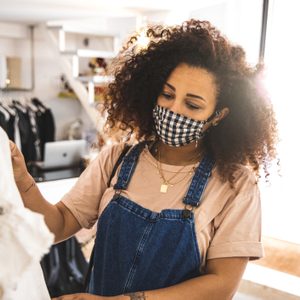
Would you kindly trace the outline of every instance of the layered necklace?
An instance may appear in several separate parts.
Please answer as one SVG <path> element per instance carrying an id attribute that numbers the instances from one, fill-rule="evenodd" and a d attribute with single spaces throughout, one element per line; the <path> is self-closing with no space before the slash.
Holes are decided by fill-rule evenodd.
<path id="1" fill-rule="evenodd" d="M 190 163 L 191 162 L 195 160 L 195 159 L 200 160 L 201 154 L 202 153 L 197 154 L 197 156 L 190 160 L 187 164 L 183 166 L 173 175 L 169 178 L 166 178 L 165 174 L 163 172 L 161 160 L 161 153 L 157 147 L 158 160 L 157 158 L 156 166 L 158 170 L 158 172 L 162 181 L 160 188 L 160 192 L 163 193 L 167 193 L 169 187 L 171 187 L 181 182 L 187 178 L 189 176 L 193 174 L 199 161 L 192 166 L 186 173 L 183 177 L 177 180 L 173 181 Z"/>

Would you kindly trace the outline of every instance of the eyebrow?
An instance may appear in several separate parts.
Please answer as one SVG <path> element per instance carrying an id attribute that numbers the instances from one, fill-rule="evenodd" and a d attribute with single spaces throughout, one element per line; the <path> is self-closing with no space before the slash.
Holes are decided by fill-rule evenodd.
<path id="1" fill-rule="evenodd" d="M 200 99 L 205 101 L 205 99 L 201 96 L 189 93 L 187 93 L 186 96 L 195 98 Z M 169 88 L 175 92 L 176 90 L 176 88 L 167 82 L 164 84 L 169 87 Z"/>
<path id="2" fill-rule="evenodd" d="M 175 87 L 170 84 L 167 82 L 164 84 L 166 85 L 171 89 L 174 91 L 176 91 Z"/>

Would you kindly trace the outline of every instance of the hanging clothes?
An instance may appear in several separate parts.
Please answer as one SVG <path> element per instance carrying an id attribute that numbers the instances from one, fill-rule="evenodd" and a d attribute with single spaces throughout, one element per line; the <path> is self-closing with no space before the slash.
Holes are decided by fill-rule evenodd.
<path id="1" fill-rule="evenodd" d="M 13 300 L 17 299 L 32 300 L 49 300 L 50 298 L 44 280 L 41 268 L 39 262 L 41 258 L 48 250 L 53 241 L 53 235 L 46 226 L 42 215 L 32 212 L 24 207 L 19 193 L 15 184 L 11 162 L 9 143 L 8 138 L 3 129 L 0 128 L 0 163 L 1 167 L 0 182 L 0 262 L 1 269 L 0 276 L 0 298 L 4 300 Z"/>
<path id="2" fill-rule="evenodd" d="M 18 123 L 18 127 L 20 132 L 21 142 L 21 150 L 24 156 L 25 161 L 28 162 L 32 161 L 36 161 L 37 159 L 36 151 L 34 143 L 35 141 L 35 137 L 31 127 L 30 119 L 27 107 L 21 105 L 18 101 L 14 100 L 13 101 L 13 106 L 12 106 L 17 114 L 19 119 Z"/>
<path id="3" fill-rule="evenodd" d="M 10 140 L 14 141 L 22 152 L 24 156 L 26 163 L 33 161 L 39 161 L 44 160 L 44 147 L 46 142 L 50 142 L 55 140 L 55 124 L 54 117 L 50 108 L 47 108 L 38 98 L 33 98 L 30 103 L 24 104 L 17 100 L 13 100 L 11 105 L 5 105 L 0 102 L 0 125 L 8 135 Z"/>
<path id="4" fill-rule="evenodd" d="M 30 122 L 31 128 L 32 134 L 33 132 L 34 142 L 33 141 L 36 155 L 35 160 L 40 161 L 42 160 L 41 154 L 40 137 L 39 129 L 37 125 L 36 117 L 35 112 L 36 114 L 37 110 L 34 110 L 30 107 L 28 107 L 28 114 Z"/>
<path id="5" fill-rule="evenodd" d="M 2 127 L 7 134 L 10 140 L 14 141 L 15 143 L 15 125 L 14 127 L 15 121 L 15 112 L 11 109 L 8 108 L 10 107 L 4 106 L 0 101 L 0 127 Z"/>
<path id="6" fill-rule="evenodd" d="M 38 129 L 40 133 L 40 145 L 42 161 L 44 158 L 44 147 L 46 142 L 51 142 L 55 140 L 55 124 L 54 117 L 51 110 L 44 105 L 39 99 L 35 98 L 34 97 L 31 101 L 32 104 L 38 109 L 36 113 L 36 121 Z"/>
<path id="7" fill-rule="evenodd" d="M 0 105 L 0 127 L 2 127 L 7 133 L 7 123 L 10 117 L 8 112 L 3 108 Z"/>

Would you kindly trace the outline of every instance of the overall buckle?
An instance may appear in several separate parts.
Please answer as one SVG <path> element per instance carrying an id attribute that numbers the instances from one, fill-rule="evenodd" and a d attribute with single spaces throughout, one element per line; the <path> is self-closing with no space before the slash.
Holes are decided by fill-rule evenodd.
<path id="1" fill-rule="evenodd" d="M 187 219 L 191 217 L 195 209 L 195 207 L 189 204 L 185 204 L 184 211 L 183 209 L 182 215 L 184 219 Z"/>
<path id="2" fill-rule="evenodd" d="M 121 189 L 115 189 L 115 194 L 114 192 L 113 198 L 117 198 L 119 196 L 121 196 L 119 195 L 123 192 L 122 191 Z"/>

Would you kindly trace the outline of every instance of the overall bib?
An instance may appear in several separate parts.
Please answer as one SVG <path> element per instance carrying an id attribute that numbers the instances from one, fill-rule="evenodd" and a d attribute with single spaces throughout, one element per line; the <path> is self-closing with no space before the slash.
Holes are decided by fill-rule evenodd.
<path id="1" fill-rule="evenodd" d="M 154 212 L 141 206 L 124 196 L 119 192 L 126 189 L 134 172 L 139 156 L 145 145 L 144 142 L 133 147 L 123 160 L 117 182 L 114 186 L 116 193 L 99 218 L 96 238 L 95 242 L 94 263 L 89 286 L 89 293 L 105 296 L 113 296 L 133 292 L 157 289 L 173 285 L 200 275 L 201 260 L 196 238 L 193 210 L 200 205 L 201 196 L 208 181 L 214 162 L 206 155 L 196 169 L 186 195 L 183 200 L 185 209 L 165 209 L 160 212 Z"/>

